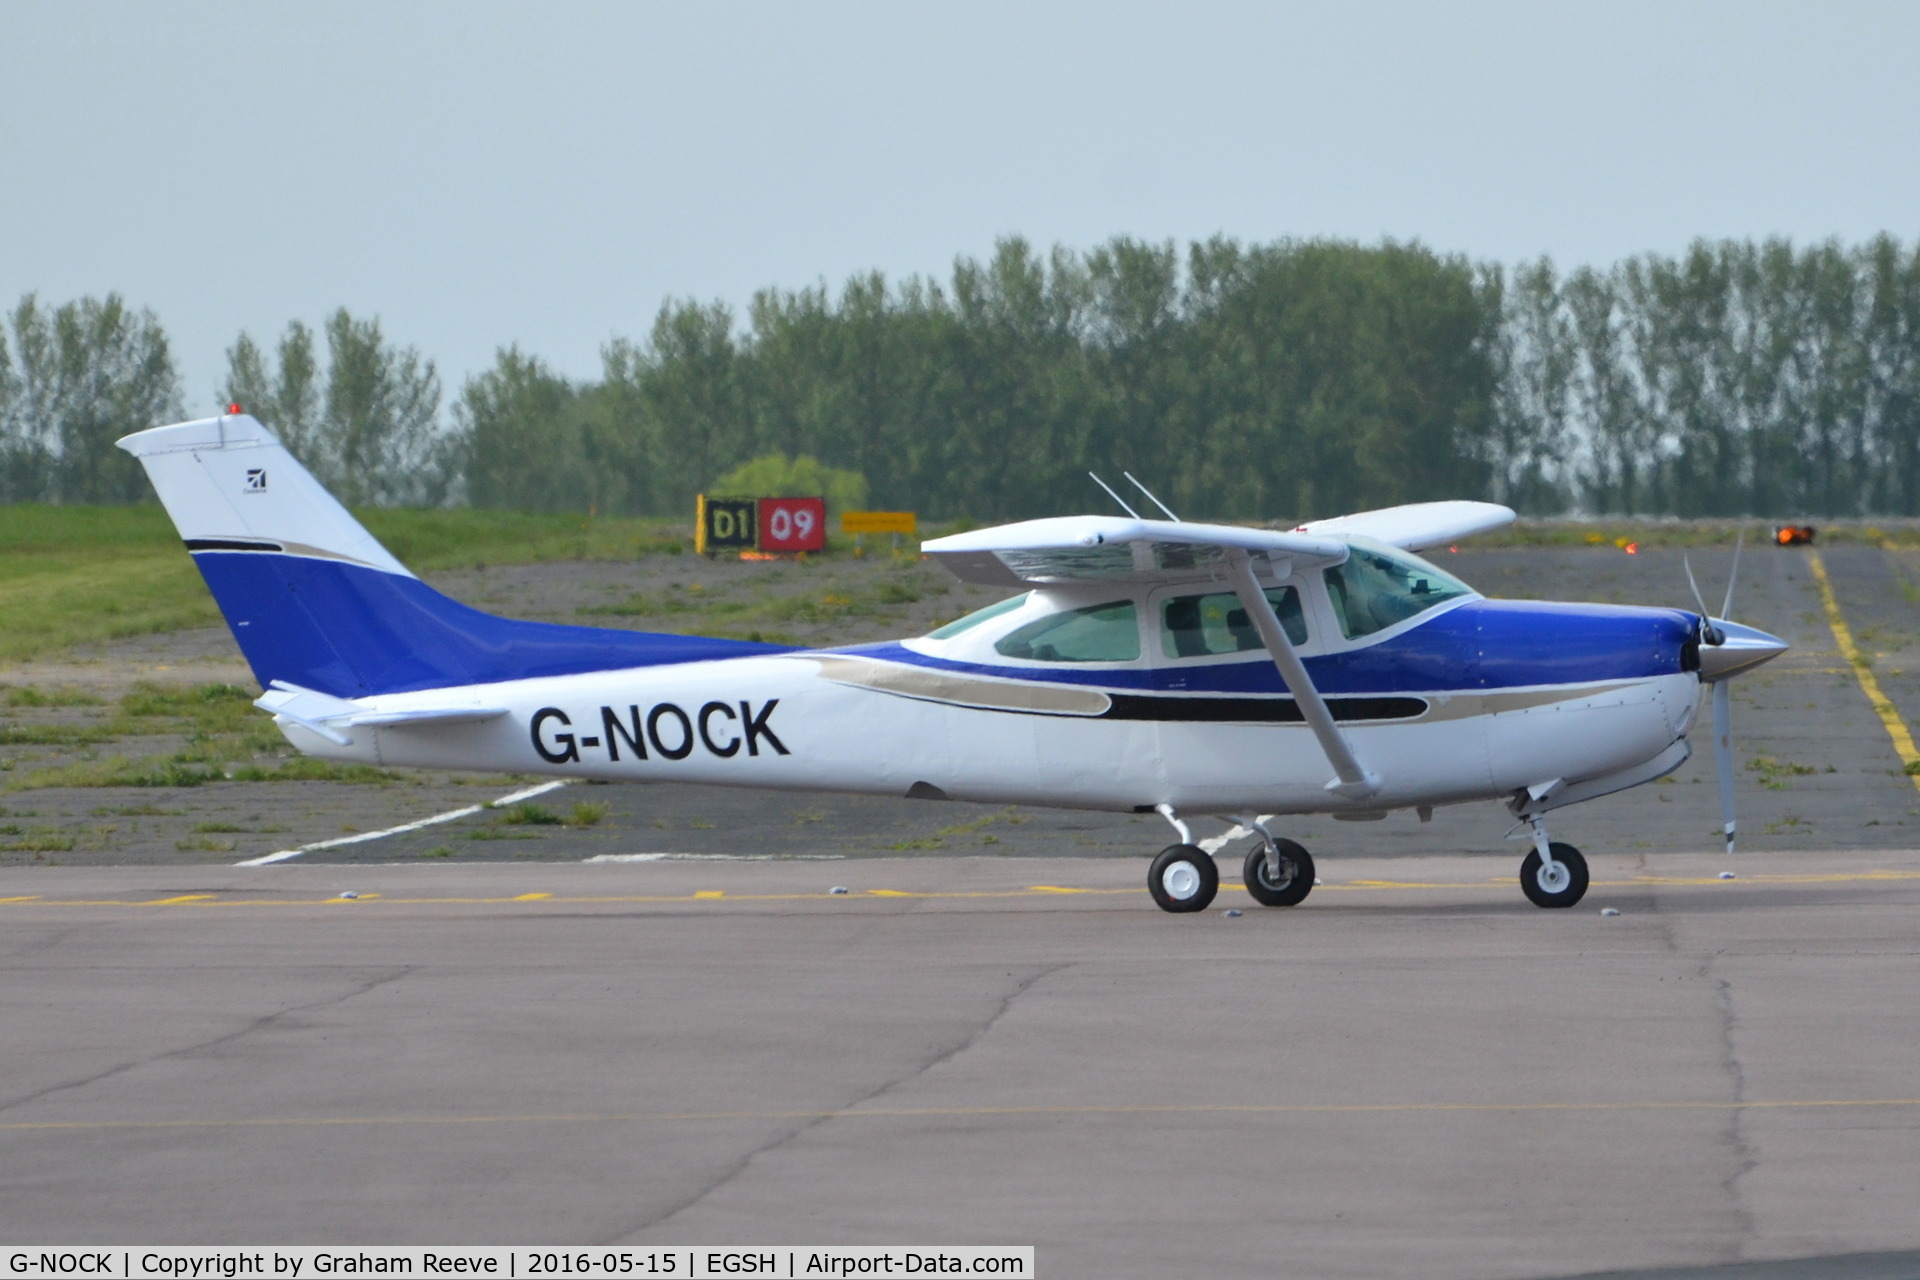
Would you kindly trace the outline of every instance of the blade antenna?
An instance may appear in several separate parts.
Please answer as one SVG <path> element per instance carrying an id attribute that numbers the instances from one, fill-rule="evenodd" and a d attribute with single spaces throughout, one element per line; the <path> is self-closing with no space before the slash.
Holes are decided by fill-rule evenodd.
<path id="1" fill-rule="evenodd" d="M 1162 502 L 1143 484 L 1129 472 L 1123 471 L 1123 476 L 1144 494 L 1174 522 L 1179 523 L 1181 519 Z"/>
<path id="2" fill-rule="evenodd" d="M 1731 607 L 1744 539 L 1744 528 L 1741 528 L 1737 537 L 1733 561 L 1721 617 L 1730 620 Z"/>
<path id="3" fill-rule="evenodd" d="M 1136 519 L 1141 519 L 1139 513 L 1132 508 L 1110 487 L 1095 473 L 1088 471 L 1089 476 L 1128 514 Z"/>

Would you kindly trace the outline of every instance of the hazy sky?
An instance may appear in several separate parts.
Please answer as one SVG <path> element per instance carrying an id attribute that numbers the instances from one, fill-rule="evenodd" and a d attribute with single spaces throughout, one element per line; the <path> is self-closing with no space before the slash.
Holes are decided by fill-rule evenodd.
<path id="1" fill-rule="evenodd" d="M 1920 235 L 1920 3 L 1268 4 L 663 5 L 538 3 L 218 4 L 0 0 L 0 305 L 32 289 L 51 302 L 112 291 L 156 311 L 173 340 L 191 409 L 212 407 L 226 347 L 243 327 L 263 339 L 343 304 L 439 362 L 449 393 L 512 341 L 585 378 L 610 335 L 642 336 L 668 296 L 746 300 L 759 286 L 838 283 L 856 269 L 944 275 L 956 254 L 983 255 L 1002 234 L 1085 248 L 1118 233 L 1149 238 L 1396 237 L 1482 257 L 1604 263 L 1641 250 L 1677 251 L 1695 237 Z"/>

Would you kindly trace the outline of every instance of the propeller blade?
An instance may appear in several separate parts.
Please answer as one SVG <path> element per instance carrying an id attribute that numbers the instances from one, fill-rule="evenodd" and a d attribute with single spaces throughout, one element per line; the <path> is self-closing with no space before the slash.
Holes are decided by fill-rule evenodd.
<path id="1" fill-rule="evenodd" d="M 1722 611 L 1719 616 L 1723 619 L 1730 619 L 1732 603 L 1744 539 L 1744 527 L 1738 533 L 1725 599 Z"/>
<path id="2" fill-rule="evenodd" d="M 1683 551 L 1683 567 L 1699 612 L 1703 620 L 1709 617 L 1703 598 L 1690 565 L 1690 560 L 1687 553 Z"/>
<path id="3" fill-rule="evenodd" d="M 1730 682 L 1722 679 L 1713 685 L 1712 703 L 1715 741 L 1715 750 L 1726 853 L 1733 854 L 1735 841 L 1735 809 L 1733 756 L 1731 742 Z"/>
<path id="4" fill-rule="evenodd" d="M 1713 624 L 1704 604 L 1702 596 L 1693 573 L 1687 553 L 1683 551 L 1683 566 L 1701 617 L 1701 638 L 1707 645 L 1717 647 L 1724 642 L 1724 636 Z"/>

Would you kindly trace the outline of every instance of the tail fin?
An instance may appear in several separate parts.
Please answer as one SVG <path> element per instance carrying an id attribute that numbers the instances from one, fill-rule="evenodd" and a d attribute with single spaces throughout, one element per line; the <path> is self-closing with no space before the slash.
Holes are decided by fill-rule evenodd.
<path id="1" fill-rule="evenodd" d="M 336 501 L 263 425 L 248 415 L 231 415 L 146 430 L 118 440 L 119 446 L 140 459 L 263 688 L 275 681 L 346 697 L 787 651 L 783 646 L 500 619 L 460 604 L 421 583 Z"/>

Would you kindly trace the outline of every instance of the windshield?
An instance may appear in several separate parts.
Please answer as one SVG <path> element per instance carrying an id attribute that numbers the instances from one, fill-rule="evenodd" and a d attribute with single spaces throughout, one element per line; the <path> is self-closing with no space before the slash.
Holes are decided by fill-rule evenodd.
<path id="1" fill-rule="evenodd" d="M 930 632 L 927 638 L 941 640 L 952 638 L 982 623 L 1012 611 L 1026 603 L 1031 593 L 1026 593 L 990 605 L 965 615 Z"/>
<path id="2" fill-rule="evenodd" d="M 1136 609 L 1133 601 L 1120 601 L 1070 610 L 1046 616 L 1013 631 L 996 643 L 996 651 L 1009 657 L 1046 662 L 1122 662 L 1139 660 L 1141 652 Z"/>
<path id="3" fill-rule="evenodd" d="M 1449 600 L 1472 593 L 1469 587 L 1412 554 L 1376 544 L 1352 543 L 1347 562 L 1324 571 L 1333 609 L 1348 640 L 1383 630 Z"/>
<path id="4" fill-rule="evenodd" d="M 1265 645 L 1237 595 L 1231 593 L 1180 596 L 1163 601 L 1161 608 L 1163 651 L 1167 657 L 1178 658 L 1227 654 L 1261 649 Z M 1269 605 L 1281 621 L 1288 639 L 1295 645 L 1305 645 L 1308 634 L 1298 594 L 1292 587 L 1268 589 L 1265 594 Z"/>

